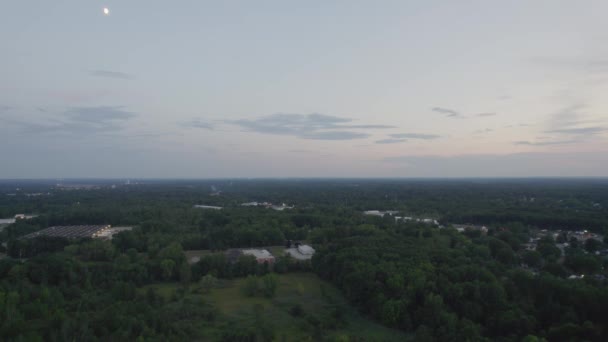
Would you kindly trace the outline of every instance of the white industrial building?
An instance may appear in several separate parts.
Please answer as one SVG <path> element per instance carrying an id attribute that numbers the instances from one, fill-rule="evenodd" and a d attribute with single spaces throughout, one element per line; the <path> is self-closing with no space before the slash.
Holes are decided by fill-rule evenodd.
<path id="1" fill-rule="evenodd" d="M 289 255 L 298 260 L 307 260 L 311 259 L 315 252 L 315 251 L 311 246 L 307 245 L 300 245 L 294 248 L 286 248 L 285 253 Z"/>
<path id="2" fill-rule="evenodd" d="M 245 255 L 250 255 L 255 257 L 257 262 L 261 264 L 262 263 L 266 262 L 270 264 L 274 263 L 275 259 L 275 258 L 268 250 L 264 249 L 243 249 L 242 252 Z"/>

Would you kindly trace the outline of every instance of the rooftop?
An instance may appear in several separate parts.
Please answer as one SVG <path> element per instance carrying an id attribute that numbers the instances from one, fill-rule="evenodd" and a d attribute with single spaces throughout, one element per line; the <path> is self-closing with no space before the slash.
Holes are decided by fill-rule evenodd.
<path id="1" fill-rule="evenodd" d="M 257 259 L 270 258 L 274 258 L 273 256 L 268 250 L 264 249 L 246 249 L 242 250 L 242 253 L 246 255 L 251 255 L 257 258 Z"/>
<path id="2" fill-rule="evenodd" d="M 78 225 L 76 226 L 54 226 L 23 236 L 22 238 L 26 239 L 39 237 L 43 236 L 52 237 L 75 238 L 90 238 L 95 237 L 101 233 L 106 229 L 111 227 L 108 225 Z"/>
<path id="3" fill-rule="evenodd" d="M 311 246 L 305 245 L 301 245 L 297 248 L 300 253 L 306 255 L 311 255 L 315 253 L 315 251 Z"/>
<path id="4" fill-rule="evenodd" d="M 210 209 L 219 210 L 223 208 L 218 206 L 201 205 L 194 205 L 194 208 L 203 209 Z"/>

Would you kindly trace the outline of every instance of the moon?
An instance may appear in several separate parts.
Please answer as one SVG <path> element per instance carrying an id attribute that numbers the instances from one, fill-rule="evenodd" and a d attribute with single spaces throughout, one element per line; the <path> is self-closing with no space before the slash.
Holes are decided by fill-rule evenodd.
<path id="1" fill-rule="evenodd" d="M 103 9 L 103 14 L 107 16 L 108 14 L 109 16 L 110 12 L 109 8 L 105 7 Z"/>

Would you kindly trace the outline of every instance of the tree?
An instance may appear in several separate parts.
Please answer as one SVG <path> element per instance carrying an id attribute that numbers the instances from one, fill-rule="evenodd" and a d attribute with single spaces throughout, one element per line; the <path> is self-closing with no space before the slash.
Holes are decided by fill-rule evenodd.
<path id="1" fill-rule="evenodd" d="M 242 288 L 242 292 L 248 297 L 252 297 L 256 295 L 258 291 L 259 286 L 258 285 L 258 277 L 254 275 L 249 275 L 245 280 Z"/>
<path id="2" fill-rule="evenodd" d="M 552 243 L 539 243 L 537 247 L 537 251 L 542 255 L 545 260 L 550 261 L 555 261 L 561 257 L 561 250 Z"/>
<path id="3" fill-rule="evenodd" d="M 524 263 L 530 267 L 535 268 L 540 267 L 542 262 L 542 256 L 539 252 L 535 251 L 525 251 L 523 255 L 523 259 Z"/>
<path id="4" fill-rule="evenodd" d="M 585 250 L 586 250 L 591 253 L 592 253 L 601 249 L 603 243 L 598 240 L 591 238 L 590 238 L 585 241 L 584 246 Z"/>
<path id="5" fill-rule="evenodd" d="M 270 273 L 265 275 L 262 278 L 262 291 L 264 295 L 265 296 L 269 298 L 274 297 L 274 294 L 275 296 L 278 285 L 277 276 L 274 274 Z"/>
<path id="6" fill-rule="evenodd" d="M 161 261 L 160 266 L 162 271 L 162 275 L 165 280 L 169 280 L 172 278 L 175 266 L 175 262 L 173 260 L 169 259 L 163 259 L 165 260 Z"/>
<path id="7" fill-rule="evenodd" d="M 164 248 L 159 251 L 158 256 L 161 260 L 164 259 L 169 259 L 173 260 L 176 265 L 181 265 L 182 262 L 185 262 L 185 258 L 181 244 L 173 242 Z"/>
<path id="8" fill-rule="evenodd" d="M 578 254 L 573 255 L 569 255 L 565 261 L 565 265 L 573 270 L 576 274 L 592 274 L 596 273 L 600 270 L 601 266 L 600 262 L 592 255 Z"/>
<path id="9" fill-rule="evenodd" d="M 179 275 L 181 283 L 186 287 L 189 285 L 192 277 L 192 272 L 191 267 L 187 262 L 183 262 L 181 266 L 180 265 Z"/>
<path id="10" fill-rule="evenodd" d="M 204 293 L 209 293 L 211 289 L 213 289 L 216 285 L 217 287 L 217 278 L 210 274 L 207 274 L 201 278 L 200 283 L 202 289 Z"/>
<path id="11" fill-rule="evenodd" d="M 502 248 L 497 252 L 496 257 L 497 260 L 504 264 L 509 265 L 513 263 L 515 259 L 515 257 L 512 249 L 508 248 Z"/>

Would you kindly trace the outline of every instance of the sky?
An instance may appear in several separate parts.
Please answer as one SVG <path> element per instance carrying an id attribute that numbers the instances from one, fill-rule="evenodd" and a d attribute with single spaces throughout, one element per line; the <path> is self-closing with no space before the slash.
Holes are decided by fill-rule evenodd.
<path id="1" fill-rule="evenodd" d="M 5 1 L 0 12 L 0 178 L 201 178 L 234 177 L 558 177 L 608 177 L 608 1 L 594 1 L 395 1 L 319 0 L 299 1 L 107 0 Z"/>

